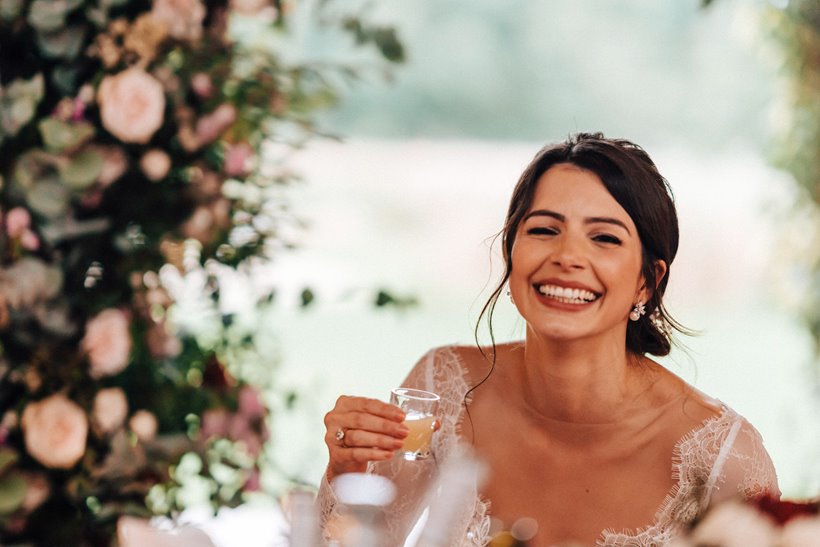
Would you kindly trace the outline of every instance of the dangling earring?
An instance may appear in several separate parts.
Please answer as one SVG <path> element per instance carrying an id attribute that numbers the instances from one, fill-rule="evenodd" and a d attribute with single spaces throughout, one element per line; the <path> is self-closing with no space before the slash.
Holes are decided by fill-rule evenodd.
<path id="1" fill-rule="evenodd" d="M 645 316 L 646 311 L 644 303 L 639 301 L 637 304 L 635 304 L 629 315 L 630 320 L 634 321 L 638 321 L 644 314 Z"/>
<path id="2" fill-rule="evenodd" d="M 507 289 L 505 291 L 506 296 L 509 298 L 510 302 L 514 304 L 514 301 L 510 290 L 508 286 Z"/>

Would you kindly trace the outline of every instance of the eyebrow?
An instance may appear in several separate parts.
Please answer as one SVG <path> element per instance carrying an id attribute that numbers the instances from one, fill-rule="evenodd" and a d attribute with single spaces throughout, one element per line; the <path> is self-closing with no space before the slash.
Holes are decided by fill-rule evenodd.
<path id="1" fill-rule="evenodd" d="M 615 225 L 624 229 L 627 233 L 631 235 L 631 232 L 624 222 L 618 219 L 610 217 L 603 217 L 597 216 L 595 217 L 588 217 L 584 219 L 584 224 L 593 224 L 602 223 Z M 562 222 L 566 222 L 566 217 L 562 214 L 554 211 L 542 209 L 532 211 L 525 216 L 521 221 L 525 221 L 533 217 L 537 217 L 544 216 L 553 218 Z"/>

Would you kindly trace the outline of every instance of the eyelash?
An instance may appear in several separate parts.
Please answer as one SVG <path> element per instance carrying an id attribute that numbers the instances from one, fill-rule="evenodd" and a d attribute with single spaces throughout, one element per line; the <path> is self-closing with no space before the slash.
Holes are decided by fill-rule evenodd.
<path id="1" fill-rule="evenodd" d="M 622 241 L 618 238 L 610 234 L 600 234 L 593 237 L 593 240 L 603 243 L 621 245 Z"/>
<path id="2" fill-rule="evenodd" d="M 607 244 L 618 245 L 622 245 L 622 240 L 614 235 L 608 234 L 598 234 L 592 237 L 592 239 L 597 242 Z M 535 227 L 527 230 L 527 234 L 532 235 L 555 235 L 559 232 L 557 229 L 548 227 Z"/>

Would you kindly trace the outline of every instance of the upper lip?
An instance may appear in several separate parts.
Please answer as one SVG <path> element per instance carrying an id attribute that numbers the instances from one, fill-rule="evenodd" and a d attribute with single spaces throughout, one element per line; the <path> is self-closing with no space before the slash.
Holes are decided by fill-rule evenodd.
<path id="1" fill-rule="evenodd" d="M 602 295 L 602 292 L 582 283 L 575 281 L 571 281 L 554 278 L 536 281 L 533 285 L 537 288 L 546 285 L 552 285 L 566 288 L 583 290 L 591 292 L 598 296 Z"/>

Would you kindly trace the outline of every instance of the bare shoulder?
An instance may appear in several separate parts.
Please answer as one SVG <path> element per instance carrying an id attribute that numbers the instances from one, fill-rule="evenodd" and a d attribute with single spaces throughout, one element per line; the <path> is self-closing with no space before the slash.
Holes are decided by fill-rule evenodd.
<path id="1" fill-rule="evenodd" d="M 493 346 L 459 345 L 450 347 L 461 363 L 464 370 L 465 377 L 469 383 L 476 384 L 484 380 L 496 364 L 509 362 L 516 359 L 520 359 L 523 352 L 523 342 L 511 342 Z"/>
<path id="2" fill-rule="evenodd" d="M 726 408 L 720 401 L 704 393 L 658 363 L 648 360 L 656 378 L 654 390 L 659 400 L 669 404 L 669 410 L 676 421 L 680 422 L 684 428 L 695 428 L 707 421 L 718 417 L 723 414 Z"/>

